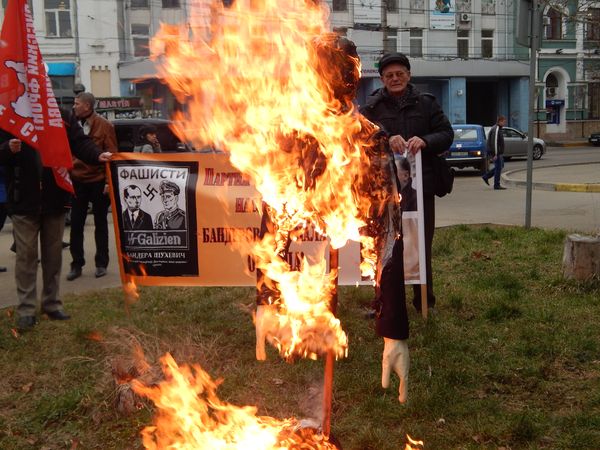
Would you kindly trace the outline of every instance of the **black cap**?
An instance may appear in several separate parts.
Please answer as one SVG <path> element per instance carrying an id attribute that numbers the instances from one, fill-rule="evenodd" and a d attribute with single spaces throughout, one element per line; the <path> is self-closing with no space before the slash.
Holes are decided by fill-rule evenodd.
<path id="1" fill-rule="evenodd" d="M 84 85 L 80 83 L 76 83 L 75 85 L 74 83 L 73 92 L 76 94 L 87 91 Z"/>
<path id="2" fill-rule="evenodd" d="M 172 182 L 167 180 L 162 180 L 159 186 L 159 191 L 160 195 L 162 195 L 166 192 L 171 192 L 175 195 L 179 195 L 180 191 L 180 189 L 178 185 Z"/>
<path id="3" fill-rule="evenodd" d="M 411 70 L 410 63 L 408 59 L 404 54 L 400 53 L 390 53 L 388 54 L 384 54 L 380 59 L 378 63 L 378 70 L 381 76 L 382 75 L 383 69 L 390 64 L 395 63 L 402 65 L 409 71 Z"/>

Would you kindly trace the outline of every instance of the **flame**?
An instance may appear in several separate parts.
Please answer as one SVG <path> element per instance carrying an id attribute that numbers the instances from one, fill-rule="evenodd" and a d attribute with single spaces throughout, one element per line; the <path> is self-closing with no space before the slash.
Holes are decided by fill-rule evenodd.
<path id="1" fill-rule="evenodd" d="M 409 442 L 410 443 L 406 443 L 405 450 L 420 450 L 416 447 L 413 447 L 413 445 L 422 448 L 424 444 L 423 441 L 418 441 L 413 439 L 407 434 L 406 436 Z"/>
<path id="2" fill-rule="evenodd" d="M 158 385 L 147 386 L 137 380 L 132 380 L 132 386 L 135 392 L 152 400 L 158 409 L 153 426 L 146 427 L 142 432 L 143 443 L 146 449 L 198 449 L 245 450 L 320 449 L 324 450 L 337 448 L 323 436 L 306 430 L 297 431 L 298 424 L 295 419 L 280 420 L 256 415 L 258 408 L 250 406 L 239 407 L 222 401 L 216 396 L 217 384 L 198 364 L 191 367 L 183 364 L 180 368 L 169 353 L 161 358 L 162 369 L 166 379 Z"/>
<path id="3" fill-rule="evenodd" d="M 357 190 L 370 164 L 364 149 L 377 128 L 358 115 L 352 102 L 355 86 L 347 77 L 356 82 L 360 76 L 360 60 L 335 47 L 335 36 L 329 33 L 327 5 L 313 0 L 237 0 L 228 8 L 220 1 L 190 1 L 190 26 L 163 25 L 151 42 L 152 57 L 159 62 L 159 72 L 180 101 L 186 104 L 187 111 L 174 117 L 176 131 L 198 148 L 217 147 L 227 152 L 233 165 L 250 179 L 268 205 L 269 219 L 276 226 L 275 240 L 264 239 L 252 250 L 259 268 L 273 281 L 276 293 L 271 300 L 279 309 L 268 334 L 284 356 L 298 355 L 312 357 L 330 351 L 341 357 L 347 353 L 347 339 L 339 323 L 328 310 L 334 284 L 332 275 L 325 275 L 325 264 L 309 265 L 305 260 L 300 273 L 292 273 L 281 255 L 289 239 L 311 226 L 328 237 L 332 248 L 341 248 L 349 240 L 360 241 L 365 262 L 361 266 L 362 274 L 373 276 L 375 270 L 374 241 L 363 232 L 371 203 Z"/>

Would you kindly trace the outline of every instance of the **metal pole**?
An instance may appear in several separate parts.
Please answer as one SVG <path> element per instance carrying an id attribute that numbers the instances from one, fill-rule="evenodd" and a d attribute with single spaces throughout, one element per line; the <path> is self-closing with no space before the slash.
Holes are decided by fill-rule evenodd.
<path id="1" fill-rule="evenodd" d="M 537 54 L 539 47 L 540 35 L 540 18 L 538 0 L 532 0 L 531 7 L 531 35 L 530 58 L 529 93 L 529 107 L 530 119 L 528 125 L 528 143 L 526 181 L 526 199 L 525 222 L 525 228 L 531 228 L 532 193 L 533 148 L 534 121 L 536 118 L 536 112 L 535 95 L 537 72 Z"/>
<path id="2" fill-rule="evenodd" d="M 322 431 L 325 436 L 329 437 L 331 430 L 332 391 L 333 387 L 333 381 L 335 357 L 333 350 L 331 350 L 326 353 L 324 376 L 323 401 L 323 414 Z M 329 270 L 338 270 L 339 262 L 339 258 L 338 249 L 333 249 L 330 245 L 329 256 Z M 331 312 L 335 315 L 337 307 L 338 296 L 338 275 L 337 272 L 334 282 L 334 290 L 332 294 L 330 305 Z"/>

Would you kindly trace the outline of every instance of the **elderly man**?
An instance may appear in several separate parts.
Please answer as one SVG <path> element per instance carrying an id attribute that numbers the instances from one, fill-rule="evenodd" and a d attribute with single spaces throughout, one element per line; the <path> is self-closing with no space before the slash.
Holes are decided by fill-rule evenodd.
<path id="1" fill-rule="evenodd" d="M 155 229 L 183 230 L 186 229 L 186 221 L 185 212 L 178 207 L 178 201 L 180 190 L 179 186 L 171 181 L 164 180 L 160 182 L 159 191 L 163 205 L 165 209 L 157 214 L 155 219 L 154 226 Z"/>
<path id="2" fill-rule="evenodd" d="M 82 268 L 86 263 L 84 255 L 84 228 L 90 202 L 94 218 L 96 251 L 95 256 L 95 278 L 106 276 L 109 261 L 108 234 L 108 226 L 107 215 L 110 202 L 108 195 L 108 185 L 104 166 L 89 165 L 74 156 L 71 175 L 75 192 L 75 196 L 72 203 L 70 237 L 71 269 L 66 278 L 70 281 L 82 276 Z M 95 101 L 93 94 L 86 92 L 81 92 L 76 95 L 73 110 L 76 117 L 82 125 L 84 133 L 92 138 L 94 142 L 102 151 L 114 153 L 118 151 L 116 135 L 113 125 L 94 111 Z"/>
<path id="3" fill-rule="evenodd" d="M 419 92 L 410 82 L 411 76 L 411 66 L 407 57 L 400 53 L 384 54 L 379 61 L 378 69 L 384 86 L 373 93 L 367 100 L 366 104 L 359 111 L 371 121 L 378 124 L 388 135 L 390 148 L 396 153 L 403 153 L 407 150 L 414 154 L 421 151 L 422 157 L 426 268 L 427 276 L 427 303 L 429 308 L 433 308 L 436 301 L 433 289 L 431 257 L 432 245 L 435 227 L 435 208 L 433 158 L 449 149 L 454 136 L 451 124 L 433 95 Z M 413 285 L 413 305 L 419 311 L 421 310 L 420 289 L 419 285 Z"/>

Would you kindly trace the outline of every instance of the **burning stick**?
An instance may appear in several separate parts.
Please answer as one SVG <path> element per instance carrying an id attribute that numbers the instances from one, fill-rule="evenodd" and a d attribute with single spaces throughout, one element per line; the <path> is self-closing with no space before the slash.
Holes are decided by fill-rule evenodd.
<path id="1" fill-rule="evenodd" d="M 330 436 L 331 428 L 331 418 L 332 396 L 333 385 L 334 365 L 335 361 L 333 351 L 328 351 L 325 362 L 324 382 L 323 403 L 323 421 L 322 426 L 323 434 L 328 437 Z M 337 269 L 339 262 L 339 254 L 337 249 L 330 249 L 329 257 L 330 271 L 334 268 L 336 272 L 335 285 L 335 289 L 332 295 L 330 306 L 332 313 L 335 314 L 337 307 L 337 288 L 338 284 Z"/>

